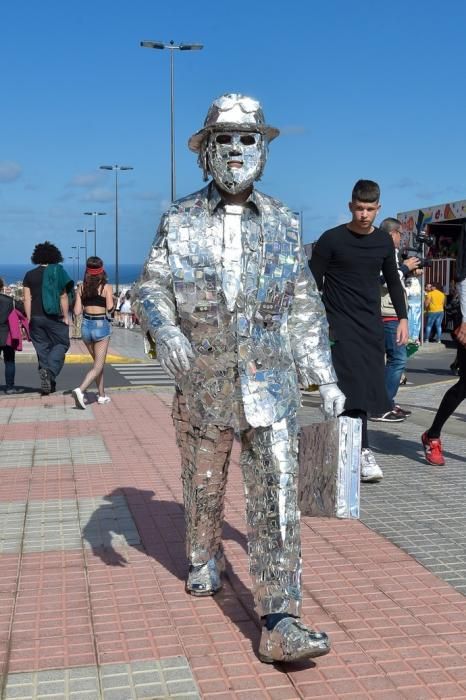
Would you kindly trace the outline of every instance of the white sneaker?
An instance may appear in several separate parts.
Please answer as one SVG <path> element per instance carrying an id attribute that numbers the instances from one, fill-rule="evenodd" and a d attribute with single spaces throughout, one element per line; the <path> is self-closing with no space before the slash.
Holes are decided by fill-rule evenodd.
<path id="1" fill-rule="evenodd" d="M 361 466 L 360 479 L 364 482 L 377 482 L 384 478 L 382 470 L 378 464 L 372 451 L 366 447 L 361 450 Z"/>
<path id="2" fill-rule="evenodd" d="M 86 405 L 84 401 L 84 397 L 83 393 L 80 389 L 79 387 L 77 388 L 72 390 L 72 392 L 71 392 L 75 402 L 76 408 L 82 409 L 86 410 Z"/>
<path id="3" fill-rule="evenodd" d="M 98 395 L 97 402 L 99 404 L 107 404 L 111 402 L 111 398 L 110 397 L 105 395 L 103 396 Z"/>

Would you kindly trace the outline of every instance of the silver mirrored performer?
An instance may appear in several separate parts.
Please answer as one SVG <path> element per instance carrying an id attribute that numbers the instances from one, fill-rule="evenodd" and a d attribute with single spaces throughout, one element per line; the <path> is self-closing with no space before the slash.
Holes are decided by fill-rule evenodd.
<path id="1" fill-rule="evenodd" d="M 236 93 L 217 98 L 210 107 L 203 127 L 189 139 L 189 148 L 197 153 L 205 179 L 213 178 L 203 189 L 174 202 L 163 217 L 134 295 L 134 306 L 144 331 L 155 341 L 161 366 L 177 381 L 173 415 L 181 456 L 189 572 L 185 589 L 192 595 L 212 595 L 221 589 L 224 558 L 221 537 L 228 466 L 235 432 L 242 442 L 241 461 L 245 491 L 250 569 L 257 612 L 264 621 L 259 654 L 263 662 L 288 661 L 322 655 L 331 649 L 327 636 L 300 623 L 301 599 L 300 513 L 297 503 L 299 385 L 319 384 L 325 415 L 337 416 L 344 408 L 344 397 L 337 386 L 330 353 L 325 313 L 302 247 L 298 217 L 283 204 L 253 188 L 265 165 L 269 142 L 280 133 L 266 123 L 258 101 Z"/>

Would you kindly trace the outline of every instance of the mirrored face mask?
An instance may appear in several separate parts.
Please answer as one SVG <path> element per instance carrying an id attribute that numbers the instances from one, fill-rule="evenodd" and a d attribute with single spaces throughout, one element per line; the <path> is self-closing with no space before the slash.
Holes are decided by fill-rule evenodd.
<path id="1" fill-rule="evenodd" d="M 248 188 L 255 180 L 259 178 L 265 165 L 267 149 L 266 144 L 261 134 L 254 132 L 215 132 L 210 134 L 207 147 L 208 167 L 215 181 L 221 189 L 231 193 L 236 194 Z"/>

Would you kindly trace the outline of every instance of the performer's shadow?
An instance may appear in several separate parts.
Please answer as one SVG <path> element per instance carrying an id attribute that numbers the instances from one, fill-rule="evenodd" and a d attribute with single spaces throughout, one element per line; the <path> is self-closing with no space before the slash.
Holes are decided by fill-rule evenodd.
<path id="1" fill-rule="evenodd" d="M 94 555 L 98 557 L 108 566 L 125 566 L 129 564 L 125 556 L 128 545 L 152 558 L 174 576 L 184 582 L 187 574 L 188 564 L 185 549 L 185 534 L 184 505 L 173 501 L 154 500 L 155 493 L 150 490 L 143 490 L 132 487 L 121 487 L 104 496 L 105 503 L 97 509 L 83 527 L 83 538 L 90 546 Z M 251 591 L 236 572 L 226 555 L 226 570 L 224 574 L 224 587 L 213 598 L 225 616 L 229 618 L 246 638 L 251 640 L 252 647 L 257 651 L 260 635 L 260 624 L 254 609 L 254 600 Z M 223 540 L 234 541 L 247 553 L 247 540 L 245 535 L 226 521 L 223 527 Z M 290 665 L 276 665 L 276 669 L 288 672 L 316 666 L 312 661 L 305 661 Z M 128 509 L 132 519 L 129 523 Z"/>

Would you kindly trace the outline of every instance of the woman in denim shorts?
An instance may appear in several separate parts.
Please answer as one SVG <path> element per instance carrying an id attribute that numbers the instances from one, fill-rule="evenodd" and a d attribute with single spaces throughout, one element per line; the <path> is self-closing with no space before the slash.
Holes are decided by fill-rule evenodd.
<path id="1" fill-rule="evenodd" d="M 75 315 L 82 314 L 81 336 L 94 361 L 93 367 L 86 375 L 80 386 L 74 389 L 72 393 L 77 408 L 86 409 L 84 391 L 95 381 L 98 391 L 97 404 L 105 404 L 110 402 L 110 398 L 104 394 L 104 370 L 106 357 L 112 329 L 108 316 L 113 310 L 113 294 L 111 285 L 107 281 L 107 277 L 101 258 L 93 256 L 88 258 L 83 284 L 78 286 L 74 311 Z"/>

